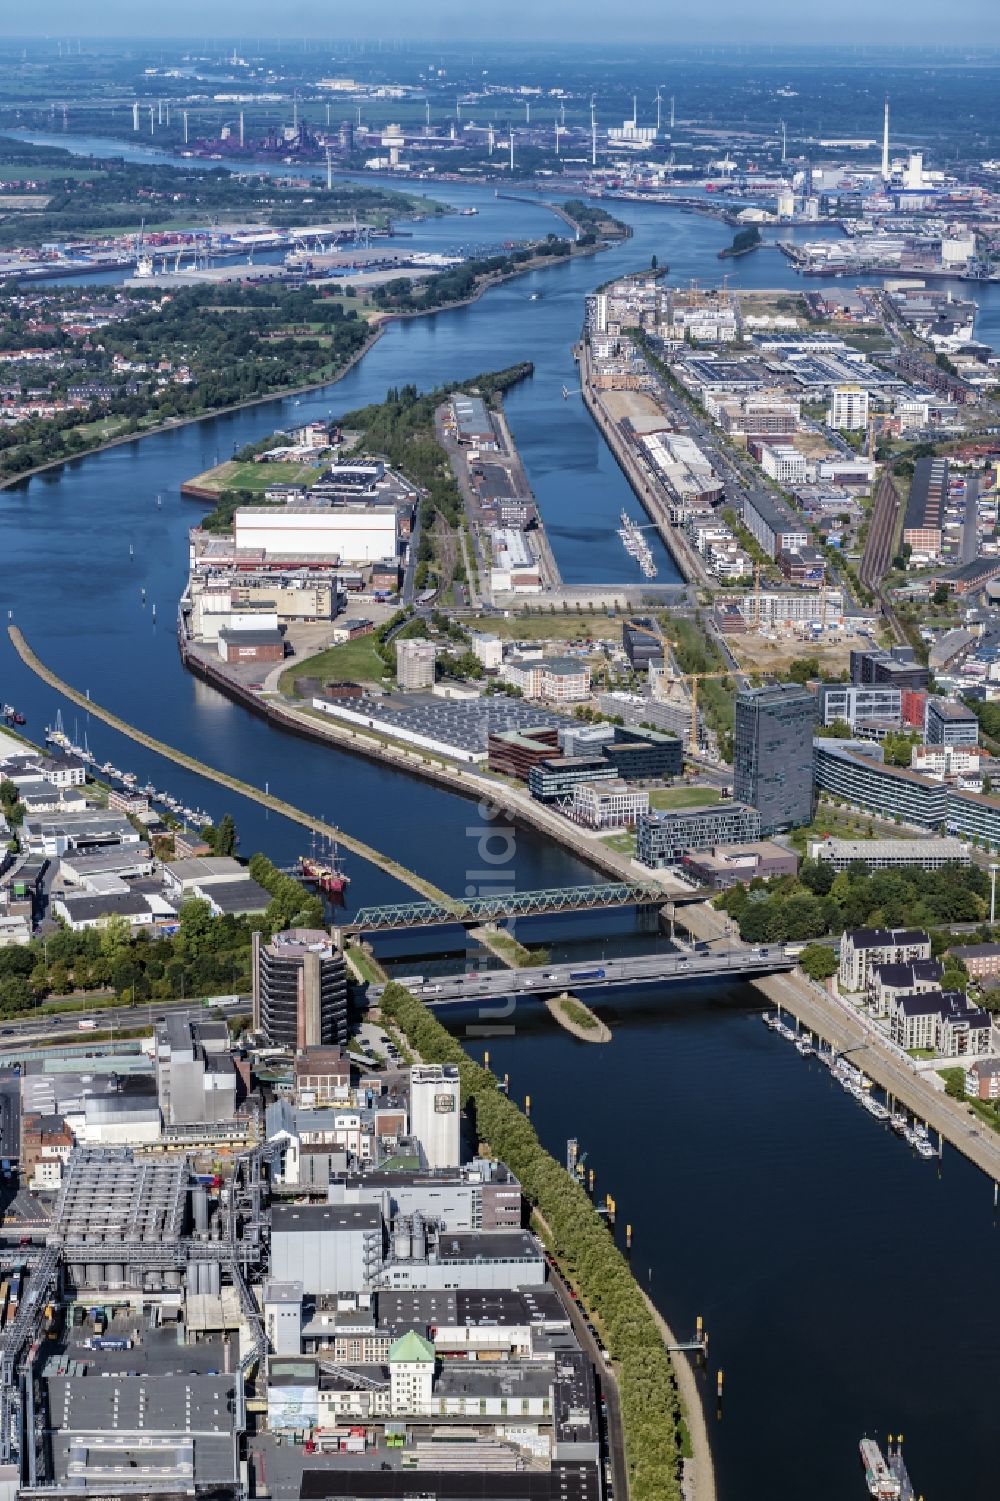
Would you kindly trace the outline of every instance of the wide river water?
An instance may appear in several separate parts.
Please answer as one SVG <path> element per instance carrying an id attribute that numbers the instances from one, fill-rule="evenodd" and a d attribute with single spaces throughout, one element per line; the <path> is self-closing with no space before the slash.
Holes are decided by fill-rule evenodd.
<path id="1" fill-rule="evenodd" d="M 706 1405 L 723 1501 L 810 1497 L 812 1501 L 844 1501 L 865 1494 L 856 1445 L 862 1433 L 904 1432 L 917 1490 L 941 1501 L 985 1501 L 996 1494 L 993 1399 L 1000 1314 L 987 1285 L 998 1242 L 991 1190 L 982 1177 L 947 1149 L 942 1166 L 921 1162 L 811 1064 L 761 1026 L 756 992 L 741 985 L 667 991 L 600 1005 L 616 1036 L 608 1048 L 576 1043 L 530 1006 L 489 1043 L 493 1065 L 510 1073 L 515 1099 L 530 1093 L 538 1131 L 557 1157 L 574 1134 L 635 1232 L 634 1264 L 680 1335 L 688 1334 L 700 1312 L 711 1335 L 710 1369 L 726 1368 L 723 1417 L 715 1419 L 714 1377 Z M 147 731 L 333 820 L 455 892 L 482 878 L 484 822 L 475 804 L 398 773 L 276 731 L 184 673 L 172 625 L 187 563 L 186 535 L 199 510 L 179 497 L 179 483 L 273 428 L 382 399 L 387 386 L 412 381 L 423 388 L 528 358 L 535 376 L 509 396 L 507 411 L 566 580 L 583 582 L 634 578 L 615 532 L 619 510 L 639 508 L 578 400 L 561 397 L 576 375 L 569 349 L 580 331 L 584 294 L 597 283 L 658 256 L 676 282 L 719 282 L 718 252 L 732 235 L 724 225 L 660 205 L 610 205 L 635 233 L 615 250 L 508 283 L 465 309 L 394 325 L 344 381 L 295 402 L 280 400 L 108 450 L 0 492 L 0 602 L 53 670 Z M 245 854 L 261 846 L 284 864 L 304 848 L 300 831 L 125 742 L 100 724 L 79 721 L 96 753 L 173 789 L 192 805 L 235 813 Z M 418 246 L 488 245 L 547 232 L 555 222 L 542 204 L 498 201 L 483 187 L 447 184 L 433 190 L 438 198 L 480 213 L 413 227 Z M 519 828 L 509 864 L 521 889 L 591 879 L 593 872 L 534 833 Z M 0 697 L 23 708 L 36 735 L 55 715 L 59 699 L 22 667 L 3 634 L 0 640 Z M 733 285 L 802 288 L 778 251 L 765 250 L 725 266 Z M 390 879 L 352 860 L 350 906 L 406 896 Z M 978 287 L 980 337 L 1000 344 L 1000 288 Z M 673 577 L 672 563 L 660 549 L 660 579 Z M 984 1285 L 973 1299 L 965 1279 Z"/>

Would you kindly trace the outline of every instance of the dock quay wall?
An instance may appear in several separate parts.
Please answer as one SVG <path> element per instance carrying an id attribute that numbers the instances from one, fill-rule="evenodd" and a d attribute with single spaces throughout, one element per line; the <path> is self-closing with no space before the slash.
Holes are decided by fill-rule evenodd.
<path id="1" fill-rule="evenodd" d="M 386 743 L 328 720 L 321 723 L 285 703 L 264 697 L 241 684 L 181 642 L 181 653 L 186 667 L 203 680 L 264 719 L 300 737 L 374 760 L 392 768 L 434 783 L 473 800 L 484 800 L 500 806 L 507 818 L 546 834 L 592 867 L 617 880 L 635 878 L 636 871 L 629 861 L 595 840 L 588 839 L 542 806 L 531 801 L 525 791 L 512 796 L 512 788 L 469 770 L 425 759 L 425 753 Z M 657 880 L 656 871 L 643 872 L 650 879 Z M 347 845 L 343 833 L 336 833 L 339 843 Z"/>
<path id="2" fill-rule="evenodd" d="M 583 401 L 628 481 L 687 583 L 709 583 L 708 576 L 700 560 L 681 530 L 668 522 L 654 491 L 655 481 L 644 471 L 617 426 L 608 416 L 599 395 L 592 387 L 590 350 L 587 340 L 583 339 L 579 347 L 579 363 Z"/>

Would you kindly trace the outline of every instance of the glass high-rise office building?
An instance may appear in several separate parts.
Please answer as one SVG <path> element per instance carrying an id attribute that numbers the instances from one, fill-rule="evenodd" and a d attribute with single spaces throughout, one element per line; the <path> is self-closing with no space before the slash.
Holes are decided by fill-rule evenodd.
<path id="1" fill-rule="evenodd" d="M 750 804 L 760 812 L 762 837 L 811 822 L 813 811 L 812 743 L 816 716 L 816 699 L 808 689 L 792 683 L 740 690 L 736 700 L 734 767 L 734 799 Z"/>

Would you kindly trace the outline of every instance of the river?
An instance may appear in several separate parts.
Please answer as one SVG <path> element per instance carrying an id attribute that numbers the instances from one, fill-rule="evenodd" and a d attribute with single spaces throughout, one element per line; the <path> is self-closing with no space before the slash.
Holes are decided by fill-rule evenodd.
<path id="1" fill-rule="evenodd" d="M 712 1339 L 710 1368 L 726 1368 L 725 1412 L 711 1431 L 723 1501 L 759 1501 L 808 1495 L 816 1501 L 847 1501 L 864 1493 L 855 1447 L 862 1432 L 904 1431 L 917 1488 L 929 1496 L 984 1501 L 995 1494 L 992 1389 L 1000 1316 L 988 1288 L 996 1231 L 989 1185 L 950 1151 L 941 1168 L 916 1160 L 811 1064 L 759 1025 L 754 991 L 737 987 L 688 990 L 598 1006 L 616 1033 L 608 1048 L 576 1043 L 531 1006 L 489 1044 L 494 1067 L 510 1072 L 515 1099 L 530 1093 L 542 1139 L 560 1158 L 572 1133 L 636 1230 L 634 1264 L 680 1335 L 703 1313 Z M 616 249 L 504 285 L 467 308 L 395 325 L 343 382 L 313 395 L 211 419 L 85 458 L 0 493 L 0 602 L 54 670 L 146 730 L 341 824 L 456 893 L 482 877 L 485 821 L 473 803 L 363 760 L 277 732 L 184 673 L 177 656 L 172 617 L 186 571 L 186 532 L 199 513 L 177 493 L 180 482 L 274 427 L 381 399 L 387 386 L 411 380 L 425 387 L 524 358 L 535 361 L 536 376 L 509 396 L 508 413 L 565 576 L 571 581 L 630 578 L 614 529 L 619 509 L 636 504 L 576 398 L 564 401 L 585 293 L 594 283 L 658 257 L 678 281 L 717 282 L 728 229 L 717 222 L 655 205 L 613 205 L 635 234 Z M 93 749 L 218 813 L 232 808 L 247 852 L 262 846 L 283 862 L 302 850 L 301 832 L 143 751 L 95 722 L 87 728 Z M 497 202 L 487 189 L 447 184 L 437 196 L 482 208 L 479 218 L 433 226 L 434 233 L 525 237 L 553 227 L 544 206 Z M 509 865 L 520 888 L 590 879 L 592 872 L 530 831 L 518 830 Z M 54 715 L 59 700 L 22 667 L 4 637 L 0 646 L 0 696 L 26 709 L 35 734 Z M 727 265 L 733 285 L 802 287 L 777 251 L 763 251 Z M 383 875 L 352 860 L 351 905 L 406 895 Z M 978 288 L 983 338 L 1000 325 L 1000 288 Z"/>

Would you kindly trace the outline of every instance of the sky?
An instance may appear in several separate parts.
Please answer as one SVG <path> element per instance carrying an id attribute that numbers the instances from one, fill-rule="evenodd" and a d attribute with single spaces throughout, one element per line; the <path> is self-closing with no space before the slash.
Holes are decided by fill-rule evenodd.
<path id="1" fill-rule="evenodd" d="M 672 44 L 839 44 L 852 43 L 960 46 L 997 43 L 997 0 L 836 0 L 710 0 L 698 6 L 687 0 L 631 0 L 625 5 L 609 5 L 608 0 L 504 0 L 500 6 L 476 4 L 471 0 L 372 0 L 365 6 L 346 0 L 211 0 L 171 0 L 171 4 L 145 7 L 132 0 L 47 0 L 36 8 L 5 0 L 0 17 L 0 37 L 39 36 L 204 37 L 206 17 L 211 16 L 214 37 L 371 38 L 468 42 L 508 38 L 518 45 L 569 38 L 578 42 L 644 42 L 666 47 Z"/>

